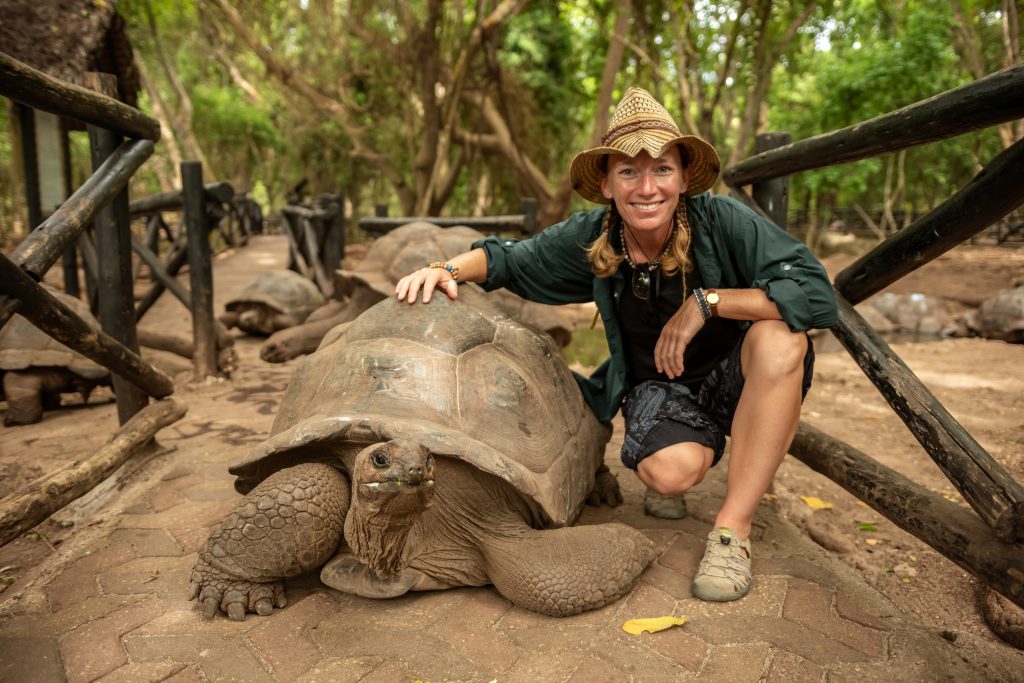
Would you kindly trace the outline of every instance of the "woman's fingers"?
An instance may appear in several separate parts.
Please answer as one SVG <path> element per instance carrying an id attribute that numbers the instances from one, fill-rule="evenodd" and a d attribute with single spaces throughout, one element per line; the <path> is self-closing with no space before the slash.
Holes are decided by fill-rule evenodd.
<path id="1" fill-rule="evenodd" d="M 440 285 L 448 296 L 453 299 L 457 297 L 457 284 L 445 270 L 436 268 L 424 268 L 404 277 L 397 283 L 395 292 L 399 301 L 406 301 L 411 304 L 415 303 L 422 288 L 422 301 L 427 304 L 430 300 L 434 290 Z"/>

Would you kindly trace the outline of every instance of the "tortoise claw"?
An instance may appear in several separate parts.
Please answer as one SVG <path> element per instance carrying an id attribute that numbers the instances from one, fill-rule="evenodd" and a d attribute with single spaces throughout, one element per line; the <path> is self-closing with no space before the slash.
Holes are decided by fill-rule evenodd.
<path id="1" fill-rule="evenodd" d="M 235 602 L 227 605 L 227 609 L 226 611 L 229 618 L 234 621 L 244 621 L 246 612 L 245 608 L 242 604 Z"/>
<path id="2" fill-rule="evenodd" d="M 270 598 L 259 598 L 255 604 L 255 612 L 261 616 L 269 616 L 273 611 L 273 605 Z"/>
<path id="3" fill-rule="evenodd" d="M 203 617 L 207 619 L 211 619 L 217 614 L 219 602 L 215 597 L 207 597 L 202 600 L 203 608 Z"/>

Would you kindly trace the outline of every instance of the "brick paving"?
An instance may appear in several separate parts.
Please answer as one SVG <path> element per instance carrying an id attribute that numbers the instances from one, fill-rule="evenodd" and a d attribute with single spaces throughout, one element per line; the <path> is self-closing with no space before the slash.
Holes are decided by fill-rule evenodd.
<path id="1" fill-rule="evenodd" d="M 258 359 L 258 340 L 239 339 L 240 369 L 230 381 L 179 384 L 178 395 L 190 405 L 186 417 L 157 435 L 162 451 L 141 461 L 102 492 L 57 514 L 75 530 L 21 581 L 0 595 L 0 681 L 175 681 L 587 681 L 801 681 L 982 680 L 984 675 L 964 661 L 945 640 L 902 612 L 764 503 L 753 538 L 755 583 L 751 595 L 735 603 L 705 603 L 691 597 L 690 582 L 723 491 L 725 467 L 717 468 L 689 497 L 690 517 L 675 522 L 644 517 L 639 482 L 618 464 L 619 429 L 605 459 L 619 477 L 626 500 L 620 508 L 587 508 L 579 523 L 625 522 L 645 532 L 661 553 L 626 597 L 601 609 L 561 620 L 517 609 L 489 587 L 416 594 L 381 602 L 342 594 L 322 586 L 315 574 L 287 582 L 289 606 L 269 617 L 249 616 L 244 623 L 203 619 L 186 599 L 189 571 L 209 529 L 237 500 L 226 467 L 266 435 L 292 367 L 267 365 Z M 214 264 L 219 306 L 255 271 L 279 264 L 285 255 L 282 237 L 259 237 L 247 248 Z M 114 422 L 114 406 L 107 404 L 49 415 L 40 425 L 19 428 L 19 440 L 37 459 L 68 445 L 51 437 L 54 421 Z M 656 634 L 628 635 L 620 627 L 629 618 L 669 615 L 689 617 L 686 625 Z M 184 309 L 165 297 L 159 319 L 167 330 L 189 329 Z"/>

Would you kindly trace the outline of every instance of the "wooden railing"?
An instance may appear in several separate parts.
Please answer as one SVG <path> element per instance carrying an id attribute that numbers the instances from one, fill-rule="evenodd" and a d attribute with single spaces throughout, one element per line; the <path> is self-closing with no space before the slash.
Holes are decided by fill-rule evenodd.
<path id="1" fill-rule="evenodd" d="M 995 223 L 1024 203 L 1024 143 L 1021 139 L 991 160 L 969 183 L 937 207 L 887 239 L 837 275 L 835 282 L 840 314 L 833 332 L 971 507 L 975 515 L 912 482 L 850 446 L 802 422 L 790 452 L 813 469 L 828 476 L 903 529 L 910 532 L 1020 606 L 1024 604 L 1024 488 L 997 463 L 953 417 L 856 310 L 853 306 Z M 950 137 L 1024 117 L 1024 66 L 1013 66 L 972 83 L 862 123 L 759 153 L 725 170 L 722 178 L 732 187 L 731 194 L 767 216 L 768 212 L 740 187 L 752 184 L 755 196 L 768 197 L 775 215 L 786 210 L 784 192 L 765 185 L 792 173 L 848 162 Z"/>
<path id="2" fill-rule="evenodd" d="M 0 546 L 91 489 L 141 446 L 149 442 L 158 429 L 184 416 L 186 405 L 170 397 L 175 389 L 171 379 L 139 356 L 131 278 L 131 237 L 127 186 L 131 177 L 153 152 L 161 131 L 157 121 L 109 96 L 117 86 L 108 74 L 88 74 L 92 90 L 57 80 L 0 52 L 0 94 L 24 105 L 88 123 L 94 174 L 22 242 L 9 258 L 0 254 L 0 326 L 5 325 L 16 312 L 50 336 L 108 369 L 112 376 L 121 428 L 99 453 L 46 476 L 0 501 Z M 91 223 L 95 228 L 96 283 L 102 331 L 96 330 L 39 284 L 49 270 L 68 249 L 75 246 Z M 202 198 L 201 169 L 184 164 L 186 219 L 197 236 L 203 228 L 202 207 L 189 204 L 188 196 Z M 192 291 L 210 292 L 209 255 L 197 250 L 192 264 L 196 271 L 205 258 L 207 279 Z M 193 306 L 194 321 L 207 316 L 212 326 L 212 306 Z M 188 242 L 207 243 L 205 239 L 192 239 Z M 162 400 L 149 404 L 149 397 Z"/>

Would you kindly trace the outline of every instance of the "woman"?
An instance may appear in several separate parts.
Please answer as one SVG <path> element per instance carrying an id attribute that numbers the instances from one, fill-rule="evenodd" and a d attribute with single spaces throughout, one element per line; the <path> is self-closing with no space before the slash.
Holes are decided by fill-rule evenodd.
<path id="1" fill-rule="evenodd" d="M 595 301 L 603 321 L 612 356 L 588 378 L 576 377 L 588 403 L 601 421 L 609 421 L 622 406 L 626 425 L 621 459 L 653 492 L 676 497 L 696 485 L 722 456 L 726 435 L 732 436 L 726 495 L 693 583 L 693 595 L 704 600 L 727 601 L 745 596 L 752 582 L 749 537 L 755 512 L 793 438 L 813 369 L 813 349 L 805 330 L 832 326 L 836 315 L 835 297 L 824 269 L 804 245 L 736 201 L 705 193 L 717 180 L 721 162 L 711 145 L 696 136 L 682 135 L 667 111 L 646 91 L 632 87 L 618 104 L 602 146 L 579 153 L 569 170 L 573 188 L 587 200 L 608 206 L 577 214 L 531 238 L 521 241 L 489 237 L 474 244 L 474 249 L 443 264 L 432 264 L 403 278 L 395 288 L 399 300 L 428 302 L 436 287 L 455 299 L 459 282 L 478 282 L 488 290 L 503 286 L 528 299 L 550 304 Z"/>

